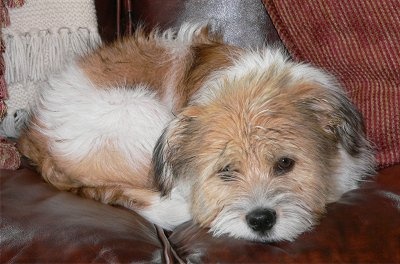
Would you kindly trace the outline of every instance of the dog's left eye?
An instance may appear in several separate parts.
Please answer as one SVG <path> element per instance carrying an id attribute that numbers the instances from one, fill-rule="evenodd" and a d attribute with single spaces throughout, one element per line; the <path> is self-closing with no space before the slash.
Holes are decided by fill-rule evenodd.
<path id="1" fill-rule="evenodd" d="M 295 162 L 293 159 L 286 157 L 282 157 L 275 163 L 274 170 L 275 174 L 279 176 L 289 172 L 292 170 L 295 164 Z"/>
<path id="2" fill-rule="evenodd" d="M 231 165 L 228 165 L 218 171 L 218 176 L 224 181 L 234 181 L 238 172 L 238 171 L 234 169 Z"/>

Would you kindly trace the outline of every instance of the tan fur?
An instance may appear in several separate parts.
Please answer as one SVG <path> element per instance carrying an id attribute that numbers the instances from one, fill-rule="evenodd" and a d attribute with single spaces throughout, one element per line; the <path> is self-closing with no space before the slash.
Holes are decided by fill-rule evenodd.
<path id="1" fill-rule="evenodd" d="M 150 88 L 157 92 L 161 99 L 165 96 L 166 88 L 170 86 L 174 87 L 177 100 L 175 108 L 178 111 L 187 104 L 190 97 L 196 92 L 207 77 L 216 70 L 226 68 L 232 64 L 232 59 L 239 55 L 239 49 L 235 47 L 223 44 L 221 38 L 215 35 L 210 35 L 208 28 L 204 28 L 200 34 L 193 39 L 191 45 L 187 51 L 181 50 L 178 54 L 174 54 L 165 44 L 165 41 L 161 41 L 157 31 L 148 34 L 139 29 L 133 37 L 128 37 L 112 44 L 99 49 L 92 54 L 79 60 L 79 64 L 91 81 L 99 87 L 107 88 L 111 85 L 120 84 L 132 85 L 133 86 L 139 83 L 147 84 Z M 225 56 L 228 54 L 232 56 Z"/>
<path id="2" fill-rule="evenodd" d="M 213 43 L 204 43 L 194 46 L 192 49 L 191 57 L 189 59 L 191 62 L 190 67 L 187 68 L 183 79 L 177 87 L 177 92 L 179 100 L 176 104 L 180 107 L 184 107 L 196 91 L 203 85 L 205 80 L 214 73 L 219 70 L 222 70 L 232 65 L 234 59 L 238 57 L 241 53 L 240 49 L 226 44 L 222 45 L 218 41 Z"/>
<path id="3" fill-rule="evenodd" d="M 101 48 L 96 51 L 92 54 L 79 60 L 79 64 L 93 83 L 100 87 L 106 88 L 116 84 L 125 84 L 132 85 L 140 83 L 145 83 L 162 95 L 165 82 L 165 78 L 153 78 L 156 76 L 166 76 L 171 67 L 171 63 L 173 59 L 171 55 L 167 53 L 166 48 L 153 41 L 149 40 L 145 35 L 139 33 L 133 38 L 126 38 L 122 40 Z"/>
<path id="4" fill-rule="evenodd" d="M 197 153 L 193 167 L 197 169 L 191 173 L 200 175 L 195 184 L 193 196 L 193 205 L 194 218 L 204 226 L 209 226 L 221 209 L 220 204 L 226 204 L 250 193 L 259 186 L 267 189 L 271 188 L 294 191 L 301 196 L 317 215 L 322 214 L 331 188 L 329 183 L 332 179 L 319 178 L 320 175 L 325 175 L 327 170 L 332 170 L 338 165 L 324 156 L 330 155 L 334 156 L 337 151 L 337 141 L 335 137 L 322 129 L 323 125 L 312 121 L 312 117 L 306 115 L 299 110 L 301 103 L 296 109 L 294 101 L 301 102 L 305 100 L 304 95 L 311 98 L 321 93 L 320 89 L 314 85 L 303 84 L 288 88 L 289 91 L 277 94 L 285 88 L 262 82 L 259 87 L 244 86 L 245 82 L 250 80 L 244 80 L 235 84 L 248 89 L 241 89 L 235 94 L 227 94 L 205 108 L 197 109 L 197 113 L 191 113 L 196 119 L 198 131 L 192 131 L 190 140 L 185 143 L 183 155 L 188 157 L 192 153 Z M 301 156 L 302 164 L 296 164 L 296 168 L 287 175 L 281 177 L 273 175 L 272 171 L 274 164 L 279 157 L 294 153 Z M 215 175 L 219 168 L 223 168 L 226 164 L 232 164 L 238 171 L 238 181 L 224 183 Z M 308 140 L 298 139 L 297 134 L 307 135 Z M 209 164 L 213 164 L 217 160 L 217 168 L 208 168 Z M 270 98 L 261 98 L 260 94 L 269 94 Z M 316 163 L 315 160 L 326 160 L 328 163 Z M 268 102 L 268 112 L 262 112 Z M 281 152 L 284 148 L 288 152 Z"/>
<path id="5" fill-rule="evenodd" d="M 141 209 L 152 204 L 149 202 L 158 192 L 142 188 L 134 189 L 128 186 L 128 187 L 106 185 L 99 187 L 81 187 L 69 190 L 81 196 L 100 201 L 107 204 L 125 206 L 123 207 L 134 209 Z"/>
<path id="6" fill-rule="evenodd" d="M 31 124 L 21 135 L 18 141 L 18 147 L 20 152 L 29 159 L 41 174 L 44 179 L 58 188 L 62 190 L 69 190 L 73 185 L 68 179 L 64 173 L 60 171 L 55 162 L 54 157 L 50 152 L 49 145 L 47 138 L 36 130 L 31 128 L 34 126 L 42 126 L 35 117 L 30 120 Z"/>
<path id="7" fill-rule="evenodd" d="M 82 160 L 77 162 L 76 160 L 68 160 L 61 157 L 55 159 L 61 170 L 67 175 L 73 175 L 74 180 L 79 180 L 82 185 L 94 187 L 112 184 L 118 186 L 134 186 L 137 188 L 151 188 L 151 183 L 147 176 L 149 172 L 148 166 L 137 164 L 134 166 L 130 165 L 128 160 L 114 147 L 112 143 L 105 143 L 98 151 L 94 151 Z M 146 158 L 150 161 L 150 156 Z"/>

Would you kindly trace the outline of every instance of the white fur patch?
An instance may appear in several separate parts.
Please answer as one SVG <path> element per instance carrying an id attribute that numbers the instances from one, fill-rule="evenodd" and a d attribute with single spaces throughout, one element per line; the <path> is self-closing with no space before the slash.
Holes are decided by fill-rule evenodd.
<path id="1" fill-rule="evenodd" d="M 220 91 L 227 87 L 226 82 L 230 83 L 234 83 L 235 81 L 251 74 L 253 79 L 259 79 L 266 74 L 273 74 L 270 70 L 273 65 L 275 73 L 284 69 L 282 68 L 288 67 L 287 59 L 280 50 L 265 48 L 260 52 L 250 51 L 246 51 L 235 61 L 233 66 L 223 70 L 215 72 L 204 84 L 193 97 L 192 101 L 201 104 L 206 104 L 218 97 Z"/>
<path id="2" fill-rule="evenodd" d="M 192 102 L 202 104 L 206 104 L 218 97 L 220 91 L 227 87 L 226 82 L 231 83 L 249 76 L 254 80 L 260 80 L 267 77 L 276 77 L 285 72 L 289 73 L 293 83 L 298 82 L 310 82 L 322 85 L 323 87 L 337 91 L 340 90 L 331 76 L 325 72 L 310 65 L 306 64 L 292 62 L 282 51 L 278 49 L 265 48 L 259 51 L 245 51 L 239 58 L 234 61 L 234 65 L 226 69 L 214 73 L 205 83 L 193 97 Z"/>
<path id="3" fill-rule="evenodd" d="M 396 208 L 399 210 L 400 210 L 400 195 L 397 194 L 392 192 L 386 191 L 380 191 L 379 194 L 391 200 Z"/>
<path id="4" fill-rule="evenodd" d="M 133 166 L 137 166 L 141 164 L 148 164 L 154 146 L 166 123 L 173 117 L 166 106 L 162 105 L 156 98 L 155 94 L 148 90 L 146 86 L 140 85 L 133 87 L 112 87 L 105 89 L 95 87 L 76 65 L 70 65 L 63 73 L 49 80 L 49 87 L 44 87 L 39 95 L 37 106 L 34 111 L 41 123 L 46 126 L 40 131 L 50 138 L 52 143 L 50 147 L 54 153 L 68 159 L 78 161 L 86 157 L 90 152 L 95 151 L 102 146 L 105 142 L 109 142 L 120 151 Z"/>
<path id="5" fill-rule="evenodd" d="M 165 229 L 169 230 L 173 230 L 178 225 L 190 220 L 192 218 L 190 212 L 189 200 L 187 198 L 182 192 L 179 187 L 175 187 L 172 191 L 170 195 L 162 198 L 158 196 L 151 201 L 151 205 L 145 208 L 137 211 L 138 213 L 151 222 Z"/>
<path id="6" fill-rule="evenodd" d="M 349 191 L 357 188 L 362 180 L 369 176 L 374 170 L 373 168 L 374 164 L 373 157 L 370 152 L 365 150 L 361 151 L 360 157 L 354 157 L 349 154 L 343 147 L 339 146 L 339 150 L 340 162 L 336 175 L 332 176 L 335 181 L 335 189 L 330 198 L 330 202 L 336 201 L 345 193 Z"/>
<path id="7" fill-rule="evenodd" d="M 183 23 L 178 30 L 169 29 L 163 32 L 162 36 L 159 38 L 163 44 L 167 46 L 177 52 L 182 52 L 181 48 L 189 48 L 192 43 L 194 38 L 200 34 L 203 29 L 207 26 L 207 23 Z"/>

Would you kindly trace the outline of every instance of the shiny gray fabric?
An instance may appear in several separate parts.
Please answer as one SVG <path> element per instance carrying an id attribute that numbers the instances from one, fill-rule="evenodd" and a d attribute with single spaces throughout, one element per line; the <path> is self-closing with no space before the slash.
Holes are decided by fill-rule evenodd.
<path id="1" fill-rule="evenodd" d="M 279 38 L 274 29 L 269 29 L 267 25 L 271 25 L 269 16 L 267 14 L 261 0 L 186 0 L 184 4 L 183 10 L 178 19 L 174 24 L 176 26 L 184 22 L 201 22 L 208 21 L 213 25 L 214 29 L 221 30 L 227 42 L 237 46 L 257 48 L 266 44 L 276 44 Z"/>

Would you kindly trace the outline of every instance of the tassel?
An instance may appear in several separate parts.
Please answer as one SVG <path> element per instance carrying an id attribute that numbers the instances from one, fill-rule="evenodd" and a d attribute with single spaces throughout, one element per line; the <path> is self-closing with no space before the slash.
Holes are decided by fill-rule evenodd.
<path id="1" fill-rule="evenodd" d="M 5 72 L 5 78 L 8 84 L 16 82 L 27 81 L 43 81 L 47 79 L 49 74 L 59 71 L 63 65 L 74 57 L 85 55 L 101 44 L 101 39 L 96 28 L 79 28 L 73 29 L 67 28 L 63 28 L 59 30 L 54 29 L 44 30 L 32 30 L 28 33 L 22 34 L 8 30 L 6 34 L 3 34 L 6 47 L 6 51 L 4 54 L 5 65 L 7 65 Z"/>

